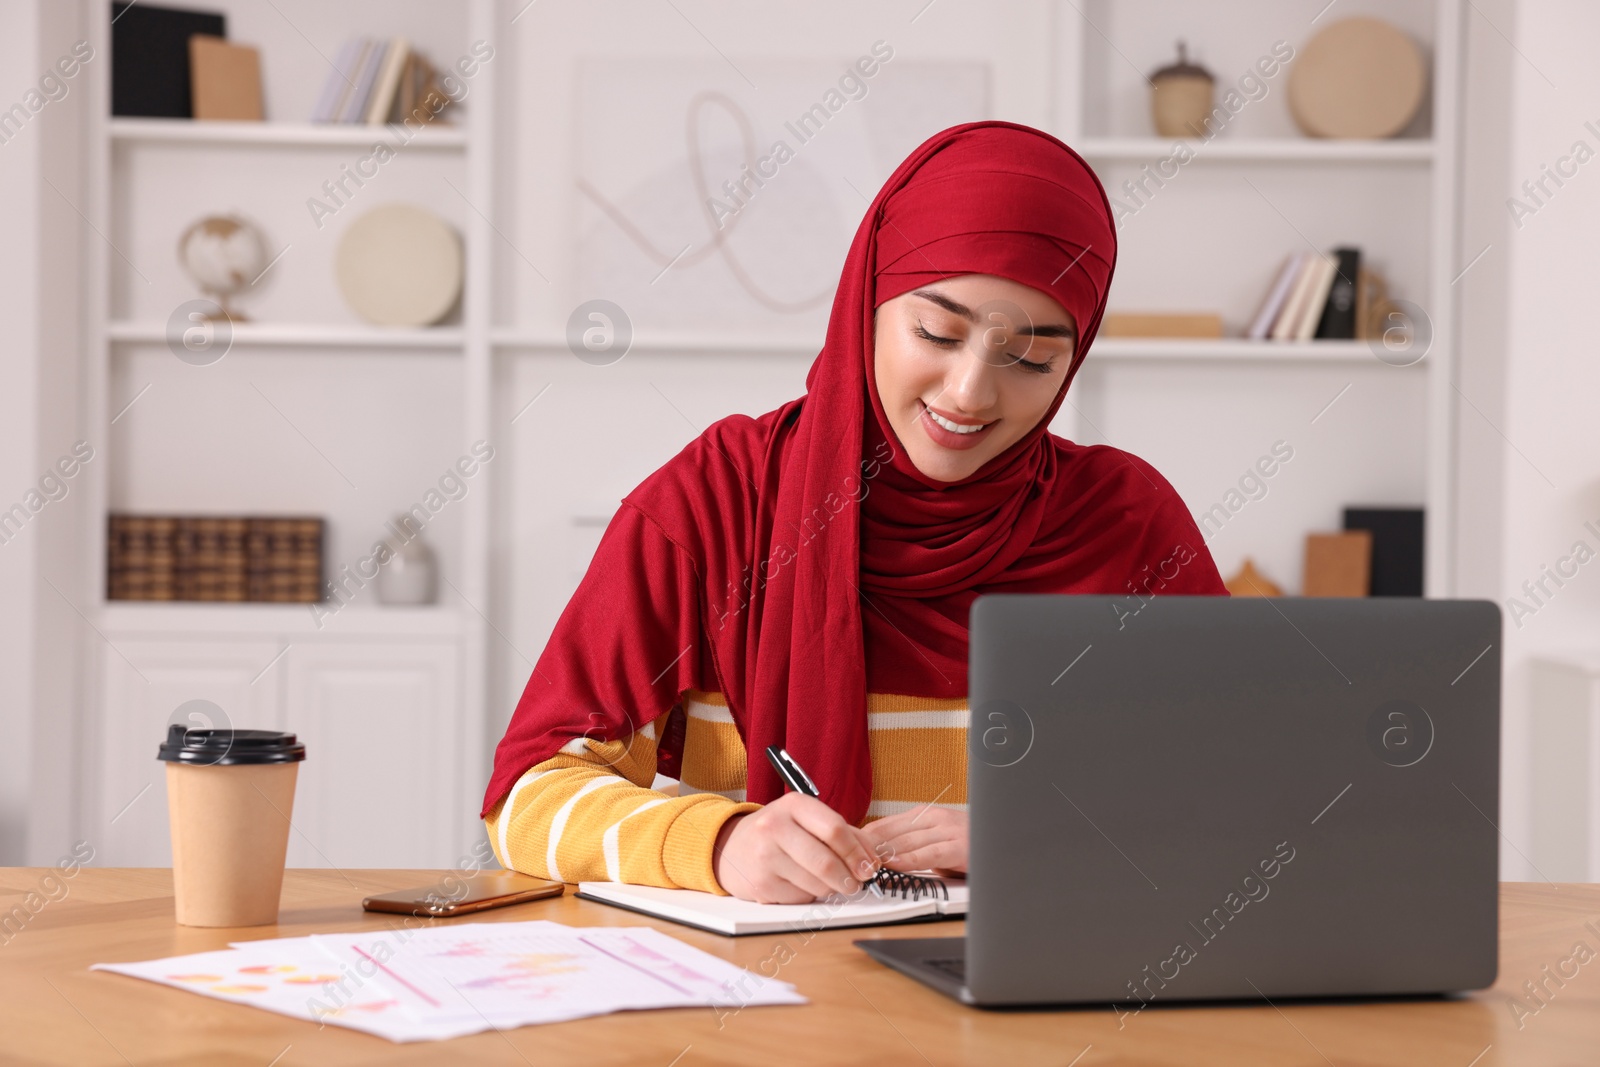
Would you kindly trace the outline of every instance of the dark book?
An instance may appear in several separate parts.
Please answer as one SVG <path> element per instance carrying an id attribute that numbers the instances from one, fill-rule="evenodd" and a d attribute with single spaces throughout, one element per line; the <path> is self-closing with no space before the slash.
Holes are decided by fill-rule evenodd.
<path id="1" fill-rule="evenodd" d="M 220 13 L 158 7 L 142 3 L 112 2 L 111 104 L 113 116 L 193 118 L 189 38 L 195 34 L 225 38 L 225 16 Z"/>
<path id="2" fill-rule="evenodd" d="M 1357 282 L 1360 272 L 1360 249 L 1346 247 L 1334 250 L 1338 260 L 1336 273 L 1314 336 L 1318 339 L 1354 339 L 1357 335 Z"/>
<path id="3" fill-rule="evenodd" d="M 1372 533 L 1370 595 L 1419 597 L 1423 594 L 1424 576 L 1424 511 L 1419 508 L 1346 508 L 1344 512 L 1344 530 L 1368 530 Z"/>

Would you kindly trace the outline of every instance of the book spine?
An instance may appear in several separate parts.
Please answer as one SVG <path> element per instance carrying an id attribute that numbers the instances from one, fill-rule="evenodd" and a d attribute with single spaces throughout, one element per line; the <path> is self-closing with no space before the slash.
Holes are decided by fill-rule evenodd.
<path id="1" fill-rule="evenodd" d="M 319 518 L 295 520 L 293 548 L 294 550 L 290 597 L 294 602 L 317 602 L 323 599 L 323 552 L 325 533 L 325 521 Z"/>
<path id="2" fill-rule="evenodd" d="M 1352 340 L 1356 337 L 1357 280 L 1360 273 L 1360 249 L 1346 247 L 1337 249 L 1338 265 L 1324 312 L 1318 325 L 1315 336 L 1319 339 Z"/>
<path id="3" fill-rule="evenodd" d="M 1269 335 L 1273 322 L 1281 311 L 1283 303 L 1287 298 L 1302 259 L 1300 255 L 1290 254 L 1280 268 L 1266 298 L 1252 321 L 1247 336 L 1254 340 L 1263 340 Z"/>
<path id="4" fill-rule="evenodd" d="M 386 51 L 382 41 L 370 40 L 357 79 L 340 117 L 340 121 L 346 123 L 360 123 L 364 120 L 365 109 Z"/>
<path id="5" fill-rule="evenodd" d="M 399 78 L 409 51 L 408 43 L 402 38 L 395 38 L 390 42 L 378 80 L 366 111 L 366 122 L 375 126 L 383 124 L 391 110 L 398 86 Z"/>
<path id="6" fill-rule="evenodd" d="M 338 95 L 332 107 L 327 121 L 331 123 L 339 123 L 344 121 L 344 112 L 356 92 L 361 70 L 365 63 L 368 51 L 373 45 L 371 38 L 359 37 L 354 40 L 348 65 L 340 68 L 336 73 L 338 78 Z"/>
<path id="7" fill-rule="evenodd" d="M 228 518 L 218 520 L 217 539 L 218 569 L 217 600 L 230 602 L 241 602 L 245 600 L 247 591 L 246 522 L 243 518 Z"/>
<path id="8" fill-rule="evenodd" d="M 1325 307 L 1336 269 L 1336 262 L 1323 254 L 1315 257 L 1315 273 L 1312 287 L 1293 338 L 1301 342 L 1311 340 Z"/>
<path id="9" fill-rule="evenodd" d="M 1292 340 L 1305 304 L 1308 299 L 1318 257 L 1306 253 L 1301 259 L 1290 294 L 1272 327 L 1271 338 L 1275 341 Z"/>
<path id="10" fill-rule="evenodd" d="M 360 43 L 358 38 L 345 40 L 336 56 L 333 66 L 324 80 L 324 84 L 310 116 L 310 121 L 314 123 L 324 123 L 332 121 L 342 97 L 342 91 L 345 85 L 346 72 L 353 63 L 353 57 Z"/>
<path id="11" fill-rule="evenodd" d="M 111 600 L 133 599 L 129 596 L 131 563 L 129 558 L 134 536 L 133 529 L 134 517 L 113 513 L 108 515 L 106 546 L 107 550 L 106 569 L 106 599 Z"/>
<path id="12" fill-rule="evenodd" d="M 408 52 L 397 80 L 394 95 L 386 121 L 391 124 L 403 121 L 414 76 L 415 54 Z"/>
<path id="13" fill-rule="evenodd" d="M 201 594 L 206 583 L 204 552 L 200 543 L 202 539 L 202 520 L 191 517 L 179 517 L 175 520 L 174 545 L 174 599 L 187 601 L 209 599 Z"/>

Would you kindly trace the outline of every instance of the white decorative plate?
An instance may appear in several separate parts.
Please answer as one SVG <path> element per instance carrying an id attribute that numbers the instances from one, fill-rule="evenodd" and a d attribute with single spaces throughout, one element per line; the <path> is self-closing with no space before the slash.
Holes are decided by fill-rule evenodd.
<path id="1" fill-rule="evenodd" d="M 452 228 L 431 211 L 409 204 L 395 203 L 377 207 L 353 221 L 343 232 L 335 257 L 335 272 L 342 295 L 353 311 L 371 323 L 384 326 L 426 326 L 440 321 L 455 305 L 462 289 L 463 255 L 460 238 Z"/>

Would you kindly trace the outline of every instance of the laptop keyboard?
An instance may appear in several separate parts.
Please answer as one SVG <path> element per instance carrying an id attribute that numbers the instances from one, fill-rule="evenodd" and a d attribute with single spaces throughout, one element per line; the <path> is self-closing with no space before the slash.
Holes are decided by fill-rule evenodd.
<path id="1" fill-rule="evenodd" d="M 936 969 L 964 983 L 965 979 L 965 960 L 963 956 L 954 958 L 930 958 L 923 961 L 926 966 Z"/>

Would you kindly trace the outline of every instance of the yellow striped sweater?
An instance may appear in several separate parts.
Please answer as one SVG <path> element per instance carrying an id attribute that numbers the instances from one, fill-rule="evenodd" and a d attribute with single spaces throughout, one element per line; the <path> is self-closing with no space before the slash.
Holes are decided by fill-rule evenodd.
<path id="1" fill-rule="evenodd" d="M 714 874 L 711 849 L 725 820 L 761 806 L 745 801 L 746 751 L 723 695 L 689 689 L 680 695 L 685 720 L 679 796 L 650 789 L 656 775 L 657 726 L 668 721 L 665 715 L 626 738 L 608 742 L 575 737 L 557 755 L 527 770 L 484 819 L 490 840 L 501 865 L 532 875 L 570 882 L 607 880 L 725 894 Z M 869 693 L 868 708 L 873 794 L 864 822 L 926 804 L 966 811 L 966 748 L 968 713 L 965 701 Z"/>

